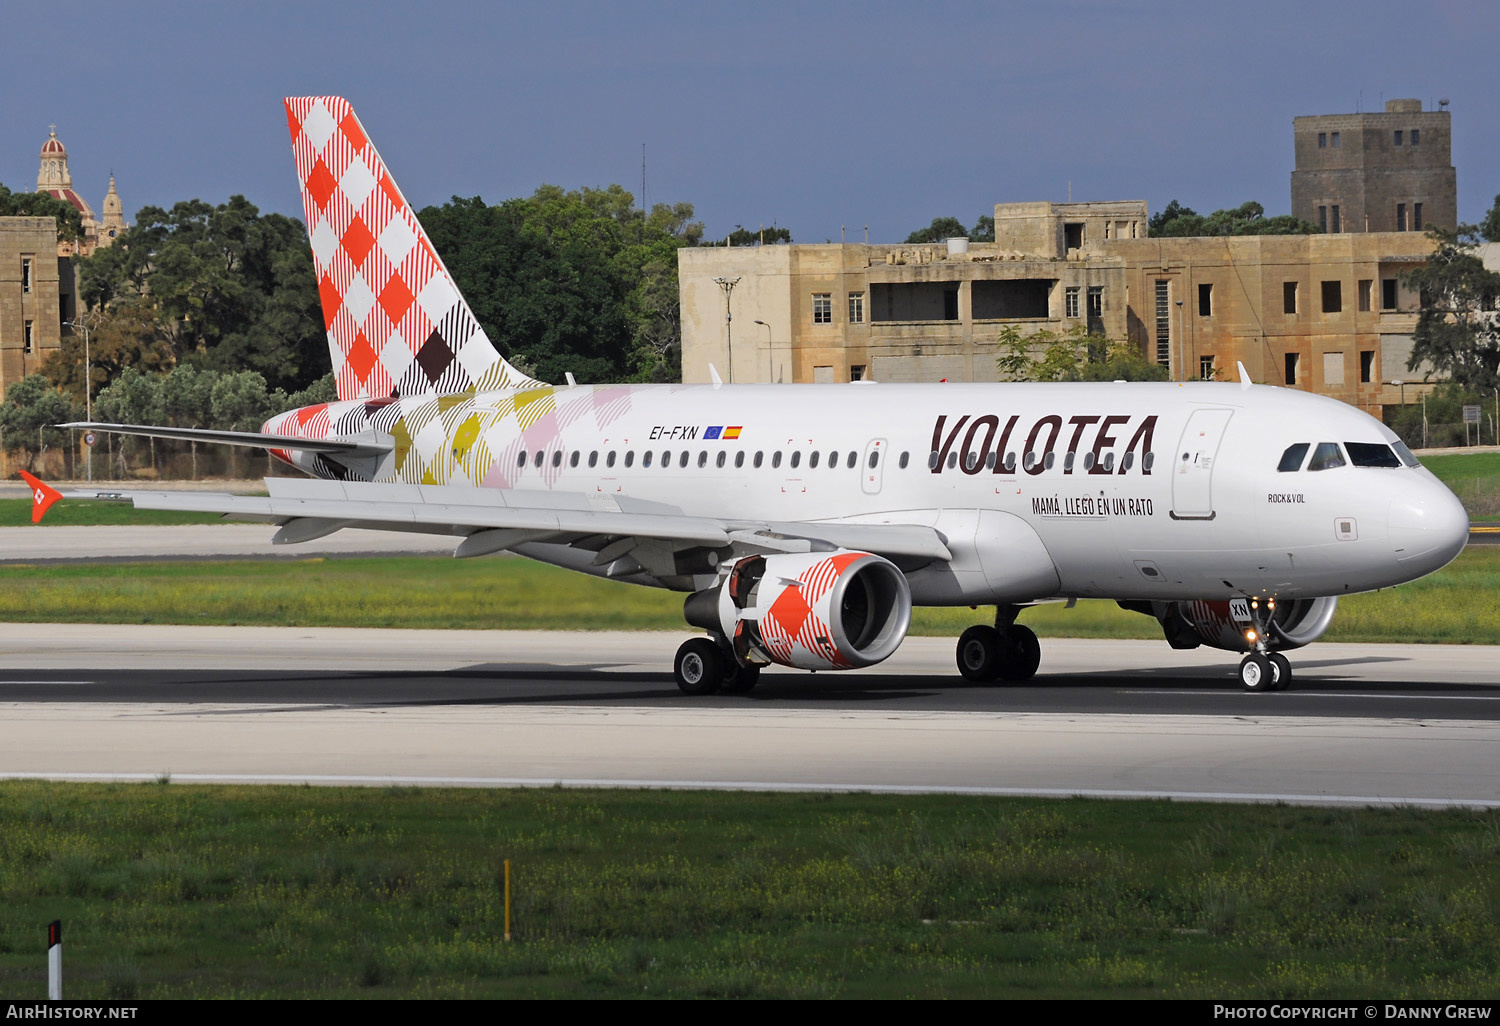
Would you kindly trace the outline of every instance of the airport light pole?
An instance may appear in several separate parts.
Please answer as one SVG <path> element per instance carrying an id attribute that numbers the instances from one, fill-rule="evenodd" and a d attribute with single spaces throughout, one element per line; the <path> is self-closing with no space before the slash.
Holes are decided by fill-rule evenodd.
<path id="1" fill-rule="evenodd" d="M 733 289 L 741 280 L 740 275 L 730 278 L 721 276 L 714 279 L 715 283 L 724 291 L 726 306 L 726 359 L 729 384 L 733 383 L 732 344 L 732 315 L 730 305 L 730 299 Z"/>
<path id="2" fill-rule="evenodd" d="M 1404 408 L 1405 403 L 1404 396 L 1404 387 L 1405 383 L 1404 379 L 1396 379 L 1390 381 L 1389 384 L 1396 386 L 1401 390 L 1400 393 L 1401 396 L 1400 403 Z"/>
<path id="3" fill-rule="evenodd" d="M 85 387 L 86 421 L 92 422 L 91 401 L 91 358 L 89 344 L 89 322 L 87 312 L 81 320 L 64 322 L 70 329 L 78 330 L 81 325 L 85 350 Z M 86 479 L 92 482 L 92 445 L 86 447 L 88 451 L 86 457 Z"/>
<path id="4" fill-rule="evenodd" d="M 774 344 L 773 333 L 770 325 L 766 322 L 757 318 L 754 323 L 767 328 L 768 372 L 767 383 L 774 383 L 775 379 L 774 370 Z"/>

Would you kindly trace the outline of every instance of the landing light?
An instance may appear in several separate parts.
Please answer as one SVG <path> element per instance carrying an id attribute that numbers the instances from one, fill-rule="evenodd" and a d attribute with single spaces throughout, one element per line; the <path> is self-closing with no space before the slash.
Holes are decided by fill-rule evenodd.
<path id="1" fill-rule="evenodd" d="M 1257 632 L 1253 629 L 1246 629 L 1245 636 L 1247 641 L 1253 644 L 1257 639 Z"/>

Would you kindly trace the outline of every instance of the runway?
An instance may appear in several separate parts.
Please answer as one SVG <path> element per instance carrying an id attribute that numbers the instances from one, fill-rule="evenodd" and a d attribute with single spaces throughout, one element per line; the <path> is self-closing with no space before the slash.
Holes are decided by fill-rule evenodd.
<path id="1" fill-rule="evenodd" d="M 815 675 L 771 669 L 751 696 L 690 699 L 676 691 L 667 666 L 682 635 L 670 633 L 375 631 L 316 629 L 0 625 L 0 776 L 385 784 L 639 786 L 1171 797 L 1239 801 L 1500 806 L 1500 688 L 1492 684 L 1500 650 L 1480 647 L 1316 645 L 1294 654 L 1295 691 L 1251 695 L 1239 690 L 1227 652 L 1173 652 L 1161 643 L 1045 640 L 1042 678 L 1032 687 L 981 687 L 964 683 L 952 669 L 952 639 L 909 638 L 894 658 L 868 672 Z"/>

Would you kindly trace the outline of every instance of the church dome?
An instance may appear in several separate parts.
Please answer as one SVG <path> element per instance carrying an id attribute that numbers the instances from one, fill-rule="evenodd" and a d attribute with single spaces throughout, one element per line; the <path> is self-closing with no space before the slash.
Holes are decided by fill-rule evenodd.
<path id="1" fill-rule="evenodd" d="M 57 138 L 53 129 L 48 140 L 44 143 L 40 153 L 41 157 L 58 156 L 66 156 L 66 151 L 64 146 Z"/>

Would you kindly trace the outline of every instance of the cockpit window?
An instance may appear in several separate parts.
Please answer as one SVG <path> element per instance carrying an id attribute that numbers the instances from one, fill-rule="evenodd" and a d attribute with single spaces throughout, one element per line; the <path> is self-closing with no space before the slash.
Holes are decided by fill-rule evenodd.
<path id="1" fill-rule="evenodd" d="M 1402 463 L 1388 445 L 1379 443 L 1355 442 L 1345 442 L 1344 447 L 1348 453 L 1350 461 L 1355 467 L 1382 468 L 1398 468 Z"/>
<path id="2" fill-rule="evenodd" d="M 1419 461 L 1407 446 L 1402 441 L 1398 440 L 1393 443 L 1393 448 L 1403 464 L 1408 467 L 1415 467 L 1419 465 Z"/>
<path id="3" fill-rule="evenodd" d="M 1299 470 L 1310 447 L 1310 443 L 1297 443 L 1288 447 L 1284 452 L 1277 468 L 1279 472 L 1294 472 Z"/>
<path id="4" fill-rule="evenodd" d="M 1317 444 L 1307 469 L 1311 471 L 1319 471 L 1345 466 L 1345 460 L 1337 443 L 1329 442 L 1323 442 Z"/>

